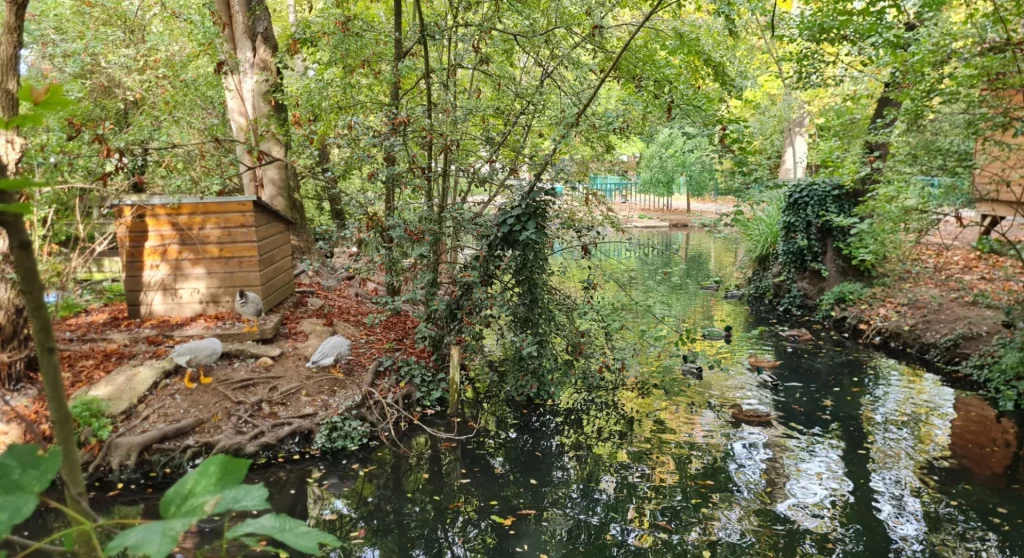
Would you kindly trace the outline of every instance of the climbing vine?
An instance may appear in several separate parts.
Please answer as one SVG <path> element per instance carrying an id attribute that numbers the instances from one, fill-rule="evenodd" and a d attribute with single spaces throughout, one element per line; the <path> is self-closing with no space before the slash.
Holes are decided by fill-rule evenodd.
<path id="1" fill-rule="evenodd" d="M 854 197 L 847 188 L 837 181 L 824 179 L 812 179 L 795 182 L 788 187 L 781 222 L 781 239 L 779 247 L 780 260 L 785 271 L 791 273 L 815 271 L 827 276 L 828 271 L 822 261 L 828 242 L 832 242 L 837 250 L 849 237 L 849 227 L 846 223 L 856 205 Z"/>

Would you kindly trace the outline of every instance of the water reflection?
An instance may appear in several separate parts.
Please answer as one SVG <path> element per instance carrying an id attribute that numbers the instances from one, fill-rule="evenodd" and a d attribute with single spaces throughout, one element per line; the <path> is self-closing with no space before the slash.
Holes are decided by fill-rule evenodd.
<path id="1" fill-rule="evenodd" d="M 977 475 L 986 477 L 1002 475 L 1007 472 L 1015 457 L 1018 449 L 1018 430 L 1015 424 L 1005 417 L 1000 418 L 988 402 L 979 397 L 971 395 L 957 395 L 954 407 L 956 417 L 952 421 L 950 450 L 956 463 Z"/>

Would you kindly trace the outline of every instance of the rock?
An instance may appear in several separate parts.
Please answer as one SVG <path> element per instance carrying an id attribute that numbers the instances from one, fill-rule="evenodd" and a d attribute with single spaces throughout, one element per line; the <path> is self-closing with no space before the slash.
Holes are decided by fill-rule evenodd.
<path id="1" fill-rule="evenodd" d="M 276 347 L 251 343 L 224 343 L 222 355 L 240 358 L 278 358 L 282 353 L 282 349 Z"/>
<path id="2" fill-rule="evenodd" d="M 106 414 L 111 417 L 119 415 L 132 407 L 154 386 L 175 369 L 175 363 L 169 359 L 148 361 L 141 364 L 130 364 L 121 366 L 93 385 L 82 388 L 73 395 L 72 400 L 84 396 L 90 396 L 95 397 L 107 403 Z"/>
<path id="3" fill-rule="evenodd" d="M 168 335 L 173 338 L 196 338 L 215 337 L 225 343 L 243 343 L 251 341 L 269 340 L 277 335 L 281 327 L 283 319 L 282 314 L 274 314 L 260 319 L 258 332 L 246 332 L 241 329 L 232 329 L 197 331 L 183 331 L 173 332 Z"/>
<path id="4" fill-rule="evenodd" d="M 337 334 L 342 335 L 351 340 L 358 339 L 361 335 L 361 330 L 357 327 L 345 322 L 336 321 L 333 326 L 334 333 Z"/>
<path id="5" fill-rule="evenodd" d="M 263 368 L 268 368 L 274 366 L 274 360 L 268 357 L 262 357 L 255 363 L 256 367 Z"/>
<path id="6" fill-rule="evenodd" d="M 298 329 L 307 334 L 307 341 L 300 346 L 298 350 L 300 355 L 304 358 L 309 358 L 316 350 L 323 341 L 335 333 L 333 329 L 324 325 L 324 321 L 319 319 L 306 319 L 299 322 Z"/>
<path id="7" fill-rule="evenodd" d="M 318 298 L 311 298 L 306 302 L 311 309 L 315 310 L 319 309 L 325 305 L 324 301 Z"/>

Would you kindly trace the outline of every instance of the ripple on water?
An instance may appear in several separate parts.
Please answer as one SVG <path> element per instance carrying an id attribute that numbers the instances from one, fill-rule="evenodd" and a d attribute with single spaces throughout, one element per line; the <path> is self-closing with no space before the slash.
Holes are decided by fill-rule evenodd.
<path id="1" fill-rule="evenodd" d="M 817 533 L 837 533 L 840 529 L 840 519 L 844 506 L 849 499 L 854 484 L 847 478 L 842 455 L 844 448 L 842 441 L 816 431 L 810 435 L 787 438 L 787 447 L 782 457 L 786 476 L 785 489 L 786 499 L 776 505 L 776 510 L 791 519 L 804 528 Z"/>

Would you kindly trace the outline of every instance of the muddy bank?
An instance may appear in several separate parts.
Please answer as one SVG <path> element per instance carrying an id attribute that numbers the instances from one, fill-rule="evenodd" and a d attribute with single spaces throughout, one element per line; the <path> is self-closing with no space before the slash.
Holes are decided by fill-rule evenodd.
<path id="1" fill-rule="evenodd" d="M 416 396 L 414 385 L 398 385 L 395 362 L 405 359 L 423 361 L 427 356 L 414 345 L 418 321 L 407 312 L 383 315 L 370 301 L 377 287 L 373 283 L 350 277 L 347 281 L 299 282 L 297 292 L 269 313 L 249 341 L 238 337 L 242 323 L 232 314 L 150 320 L 128 320 L 123 303 L 97 307 L 57 324 L 68 394 L 72 401 L 87 396 L 101 399 L 114 431 L 105 441 L 90 439 L 91 432 L 82 432 L 83 460 L 91 479 L 175 472 L 194 457 L 219 453 L 255 456 L 302 449 L 312 453 L 312 439 L 324 419 L 363 408 L 372 412 L 378 400 L 400 406 Z M 200 337 L 216 337 L 224 341 L 224 354 L 205 374 L 213 381 L 190 389 L 183 384 L 185 372 L 166 356 L 175 345 Z M 323 339 L 339 333 L 352 341 L 352 355 L 337 375 L 304 366 Z M 41 438 L 49 439 L 48 418 L 42 393 L 34 388 L 31 379 L 21 392 L 20 418 L 9 412 L 4 419 L 12 425 L 31 421 Z M 29 432 L 16 442 L 33 442 L 32 428 Z"/>
<path id="2" fill-rule="evenodd" d="M 903 264 L 873 285 L 863 298 L 833 310 L 831 325 L 849 338 L 953 373 L 972 356 L 990 346 L 997 337 L 1010 333 L 1004 326 L 1005 314 L 1003 309 L 1024 299 L 1024 268 L 1019 261 L 993 254 L 983 254 L 963 243 L 943 244 L 929 242 L 919 245 Z"/>

